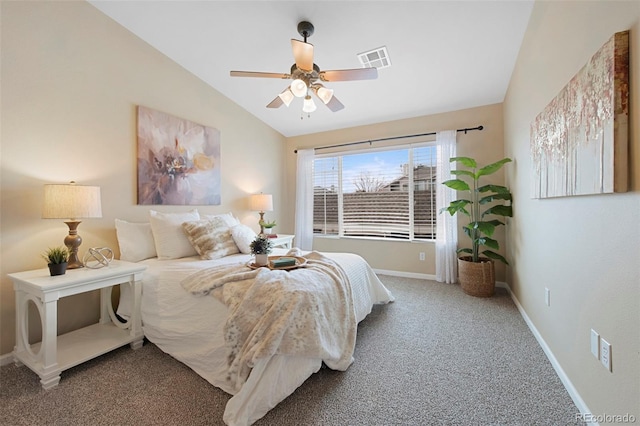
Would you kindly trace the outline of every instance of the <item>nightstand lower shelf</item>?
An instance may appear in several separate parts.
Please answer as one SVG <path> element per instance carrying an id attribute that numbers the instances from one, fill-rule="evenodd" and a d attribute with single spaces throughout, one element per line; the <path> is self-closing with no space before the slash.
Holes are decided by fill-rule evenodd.
<path id="1" fill-rule="evenodd" d="M 61 335 L 57 336 L 57 348 L 56 352 L 57 364 L 57 381 L 49 383 L 53 386 L 57 385 L 60 377 L 59 373 L 124 345 L 141 340 L 139 336 L 131 336 L 128 330 L 121 329 L 112 324 L 102 324 L 98 323 Z M 42 377 L 46 373 L 42 361 L 36 359 L 25 349 L 24 351 L 14 353 L 15 359 L 28 367 Z M 37 354 L 40 350 L 41 342 L 31 344 L 31 352 Z"/>

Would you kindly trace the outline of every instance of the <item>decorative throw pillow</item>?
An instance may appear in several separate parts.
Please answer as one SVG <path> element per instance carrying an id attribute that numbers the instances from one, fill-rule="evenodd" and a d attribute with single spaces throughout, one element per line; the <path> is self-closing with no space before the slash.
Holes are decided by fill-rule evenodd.
<path id="1" fill-rule="evenodd" d="M 156 257 L 157 255 L 154 239 L 152 232 L 150 223 L 133 223 L 118 219 L 115 219 L 115 224 L 118 243 L 120 251 L 120 259 L 125 261 L 136 262 L 146 259 Z"/>
<path id="2" fill-rule="evenodd" d="M 241 253 L 250 254 L 251 252 L 250 244 L 255 238 L 257 234 L 249 227 L 243 224 L 237 224 L 231 228 L 231 234 L 235 243 L 239 249 Z"/>
<path id="3" fill-rule="evenodd" d="M 201 219 L 212 219 L 219 218 L 223 220 L 227 226 L 232 227 L 240 223 L 240 222 L 230 211 L 229 213 L 210 215 L 201 215 Z"/>
<path id="4" fill-rule="evenodd" d="M 217 218 L 186 222 L 181 225 L 189 240 L 202 259 L 216 259 L 240 252 L 232 237 L 230 229 L 223 218 L 215 217 Z"/>
<path id="5" fill-rule="evenodd" d="M 199 212 L 195 209 L 191 211 L 183 213 L 161 213 L 150 209 L 150 222 L 155 244 L 157 255 L 160 260 L 174 259 L 197 255 L 196 251 L 193 247 L 183 231 L 182 226 L 184 222 L 200 220 Z"/>

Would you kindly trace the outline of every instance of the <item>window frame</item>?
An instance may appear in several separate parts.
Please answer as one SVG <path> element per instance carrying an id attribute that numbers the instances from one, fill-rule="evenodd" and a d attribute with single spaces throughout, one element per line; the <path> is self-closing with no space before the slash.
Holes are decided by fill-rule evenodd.
<path id="1" fill-rule="evenodd" d="M 314 238 L 373 240 L 412 243 L 418 243 L 435 242 L 435 231 L 438 215 L 436 211 L 435 196 L 432 199 L 432 213 L 437 218 L 433 225 L 433 229 L 432 238 L 416 238 L 414 230 L 415 226 L 414 203 L 414 191 L 416 191 L 414 181 L 414 173 L 408 173 L 407 187 L 413 189 L 409 192 L 409 234 L 407 238 L 399 238 L 371 236 L 344 235 L 343 184 L 343 156 L 403 150 L 408 150 L 408 162 L 412 166 L 408 169 L 413 170 L 414 153 L 414 149 L 428 147 L 433 148 L 435 157 L 437 154 L 436 143 L 435 139 L 423 140 L 425 139 L 409 143 L 357 149 L 341 150 L 318 154 L 315 154 L 314 160 L 325 158 L 337 158 L 338 170 L 337 176 L 338 182 L 337 194 L 338 198 L 338 233 L 334 234 L 317 233 L 313 233 Z M 436 181 L 437 179 L 437 159 L 430 164 L 431 167 L 436 168 Z M 432 185 L 435 189 L 435 184 L 426 184 L 427 188 Z M 313 175 L 315 180 L 315 169 Z M 314 197 L 315 195 L 315 184 L 314 186 Z"/>

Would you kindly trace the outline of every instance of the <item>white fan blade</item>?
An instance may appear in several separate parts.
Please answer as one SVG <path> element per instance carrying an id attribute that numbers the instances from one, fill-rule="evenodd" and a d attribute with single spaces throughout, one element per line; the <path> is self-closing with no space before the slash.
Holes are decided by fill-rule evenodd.
<path id="1" fill-rule="evenodd" d="M 377 68 L 361 68 L 359 69 L 333 70 L 325 71 L 321 71 L 319 74 L 320 79 L 323 81 L 342 81 L 365 80 L 369 80 L 378 78 Z"/>
<path id="2" fill-rule="evenodd" d="M 284 103 L 280 97 L 278 96 L 276 96 L 267 106 L 267 108 L 278 108 L 284 104 Z"/>
<path id="3" fill-rule="evenodd" d="M 300 70 L 307 72 L 311 72 L 313 69 L 313 58 L 314 48 L 312 44 L 293 39 L 291 39 L 292 49 L 296 65 Z"/>
<path id="4" fill-rule="evenodd" d="M 290 79 L 291 75 L 290 74 L 276 73 L 259 72 L 241 71 L 230 71 L 230 76 L 235 77 L 252 77 L 267 78 Z"/>
<path id="5" fill-rule="evenodd" d="M 336 112 L 340 110 L 344 109 L 344 106 L 334 95 L 326 105 L 332 112 Z"/>

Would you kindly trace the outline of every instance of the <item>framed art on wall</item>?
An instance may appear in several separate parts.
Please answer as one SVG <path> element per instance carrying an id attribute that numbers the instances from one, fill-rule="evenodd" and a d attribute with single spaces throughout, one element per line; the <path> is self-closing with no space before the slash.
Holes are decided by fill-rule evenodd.
<path id="1" fill-rule="evenodd" d="M 142 106 L 138 106 L 137 140 L 138 146 L 137 162 L 138 184 L 138 205 L 220 205 L 220 133 L 217 129 L 205 126 Z"/>
<path id="2" fill-rule="evenodd" d="M 628 191 L 628 161 L 629 69 L 629 31 L 616 33 L 599 49 L 589 61 L 531 123 L 532 198 L 540 198 L 621 192 Z"/>

